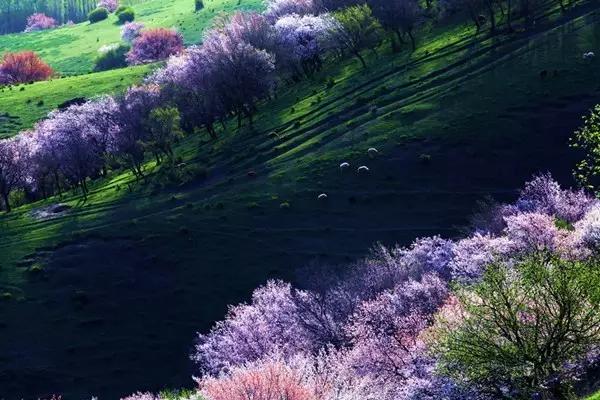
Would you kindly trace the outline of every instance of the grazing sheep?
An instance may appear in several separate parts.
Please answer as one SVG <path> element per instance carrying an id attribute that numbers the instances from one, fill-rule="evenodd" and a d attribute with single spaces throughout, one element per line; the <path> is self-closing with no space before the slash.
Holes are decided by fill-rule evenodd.
<path id="1" fill-rule="evenodd" d="M 361 174 L 365 174 L 369 172 L 371 170 L 366 166 L 360 166 L 357 170 L 358 173 Z"/>
<path id="2" fill-rule="evenodd" d="M 595 57 L 595 53 L 590 51 L 583 54 L 583 59 L 587 61 L 591 60 Z"/>
<path id="3" fill-rule="evenodd" d="M 345 162 L 341 163 L 339 167 L 342 172 L 346 170 L 350 167 L 350 164 L 348 162 Z"/>
<path id="4" fill-rule="evenodd" d="M 318 195 L 318 200 L 323 201 L 328 199 L 328 195 L 324 193 Z"/>
<path id="5" fill-rule="evenodd" d="M 369 148 L 368 150 L 368 154 L 370 158 L 375 158 L 378 154 L 378 150 L 375 148 Z"/>

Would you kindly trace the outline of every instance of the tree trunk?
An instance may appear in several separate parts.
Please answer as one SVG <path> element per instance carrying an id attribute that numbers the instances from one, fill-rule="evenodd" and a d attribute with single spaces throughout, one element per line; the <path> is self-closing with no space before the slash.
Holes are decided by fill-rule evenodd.
<path id="1" fill-rule="evenodd" d="M 413 53 L 416 49 L 416 44 L 414 36 L 411 29 L 407 33 L 409 37 L 411 42 L 412 49 Z"/>
<path id="2" fill-rule="evenodd" d="M 4 203 L 6 212 L 11 212 L 11 209 L 9 199 L 9 193 L 7 192 L 3 192 L 2 194 L 2 198 Z"/>
<path id="3" fill-rule="evenodd" d="M 355 56 L 358 58 L 362 65 L 364 69 L 367 69 L 367 65 L 364 59 L 360 53 L 359 51 L 354 51 Z"/>
<path id="4" fill-rule="evenodd" d="M 490 22 L 490 31 L 491 33 L 495 33 L 496 31 L 496 25 L 495 14 L 492 3 L 488 3 L 488 7 Z"/>

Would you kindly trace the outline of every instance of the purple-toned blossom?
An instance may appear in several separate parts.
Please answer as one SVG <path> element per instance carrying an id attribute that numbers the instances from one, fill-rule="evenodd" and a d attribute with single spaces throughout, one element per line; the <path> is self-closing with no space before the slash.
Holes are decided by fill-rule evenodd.
<path id="1" fill-rule="evenodd" d="M 166 59 L 170 56 L 178 54 L 183 50 L 183 36 L 173 29 L 157 28 L 151 29 L 143 30 L 139 36 L 133 41 L 132 48 L 127 55 L 127 60 L 130 65 L 135 65 L 148 63 Z"/>
<path id="2" fill-rule="evenodd" d="M 160 400 L 160 397 L 152 393 L 148 392 L 138 392 L 120 399 L 123 400 Z"/>
<path id="3" fill-rule="evenodd" d="M 506 236 L 494 237 L 488 234 L 483 235 L 476 232 L 473 236 L 457 241 L 453 249 L 453 255 L 452 260 L 449 265 L 453 279 L 463 283 L 473 282 L 480 278 L 484 271 L 486 266 L 498 259 L 506 256 L 513 251 L 513 244 Z"/>
<path id="4" fill-rule="evenodd" d="M 596 250 L 600 249 L 600 205 L 596 205 L 590 209 L 581 220 L 575 223 L 575 228 L 577 236 L 582 243 L 584 245 L 592 250 Z"/>
<path id="5" fill-rule="evenodd" d="M 569 233 L 565 230 L 559 229 L 554 216 L 533 212 L 529 212 L 506 217 L 505 218 L 507 226 L 505 230 L 506 236 L 510 242 L 512 247 L 515 252 L 526 252 L 546 250 L 553 251 L 559 250 L 562 239 Z"/>
<path id="6" fill-rule="evenodd" d="M 250 304 L 243 304 L 231 307 L 225 320 L 217 323 L 208 335 L 199 335 L 195 353 L 192 358 L 198 362 L 202 370 L 210 373 L 217 374 L 234 366 L 258 360 L 270 354 L 279 354 L 287 358 L 299 353 L 310 351 L 313 347 L 308 334 L 300 323 L 298 316 L 298 309 L 292 298 L 292 286 L 282 282 L 270 282 L 255 291 Z"/>
<path id="7" fill-rule="evenodd" d="M 563 190 L 558 183 L 548 174 L 544 174 L 536 177 L 531 181 L 526 184 L 514 206 L 508 208 L 508 212 L 514 214 L 514 213 L 533 212 L 548 214 L 567 222 L 572 223 L 582 218 L 589 208 L 598 201 L 587 195 L 582 191 Z"/>
<path id="8" fill-rule="evenodd" d="M 35 13 L 28 17 L 26 27 L 24 32 L 31 32 L 38 31 L 55 28 L 58 26 L 57 21 L 53 18 L 46 15 L 42 13 Z"/>
<path id="9" fill-rule="evenodd" d="M 145 27 L 144 23 L 134 22 L 127 22 L 122 26 L 121 31 L 121 36 L 122 40 L 126 42 L 131 43 L 141 34 L 141 32 Z"/>
<path id="10" fill-rule="evenodd" d="M 269 0 L 267 4 L 267 9 L 264 14 L 271 20 L 274 21 L 283 16 L 294 14 L 301 16 L 306 15 L 316 15 L 319 11 L 319 5 L 313 0 Z"/>
<path id="11" fill-rule="evenodd" d="M 392 290 L 384 292 L 376 298 L 362 303 L 348 325 L 347 329 L 353 345 L 351 352 L 352 364 L 359 374 L 373 376 L 384 382 L 392 381 L 399 384 L 409 377 L 415 365 L 415 357 L 419 357 L 424 345 L 418 336 L 432 322 L 434 313 L 444 302 L 448 294 L 448 289 L 445 283 L 434 274 L 424 276 L 421 282 L 411 280 L 399 285 Z"/>
<path id="12" fill-rule="evenodd" d="M 8 139 L 0 140 L 0 197 L 4 205 L 6 212 L 11 210 L 9 198 L 10 193 L 16 189 L 24 187 L 26 184 L 27 172 L 29 167 L 27 162 L 29 155 L 29 149 L 27 137 L 24 135 Z"/>
<path id="13" fill-rule="evenodd" d="M 410 276 L 417 279 L 424 274 L 430 272 L 435 272 L 443 277 L 448 278 L 451 272 L 448 266 L 452 258 L 454 245 L 452 241 L 444 239 L 438 236 L 430 237 L 417 239 L 410 247 L 401 251 L 402 262 L 405 264 Z"/>
<path id="14" fill-rule="evenodd" d="M 297 75 L 301 72 L 311 74 L 321 67 L 323 57 L 333 46 L 332 33 L 337 25 L 336 21 L 326 13 L 316 16 L 291 14 L 279 18 L 274 25 L 277 37 L 277 47 L 275 51 L 278 67 L 283 70 L 289 70 Z"/>

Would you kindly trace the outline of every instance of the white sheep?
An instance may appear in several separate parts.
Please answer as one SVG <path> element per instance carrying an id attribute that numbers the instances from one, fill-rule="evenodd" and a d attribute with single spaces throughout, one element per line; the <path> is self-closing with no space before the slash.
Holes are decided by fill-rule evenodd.
<path id="1" fill-rule="evenodd" d="M 365 174 L 369 172 L 371 170 L 366 166 L 360 166 L 357 170 L 358 173 L 361 174 Z"/>
<path id="2" fill-rule="evenodd" d="M 591 60 L 595 57 L 595 53 L 590 51 L 583 54 L 583 59 L 586 60 Z"/>
<path id="3" fill-rule="evenodd" d="M 323 201 L 328 199 L 328 195 L 324 193 L 318 195 L 318 200 Z"/>
<path id="4" fill-rule="evenodd" d="M 368 154 L 370 158 L 375 158 L 378 154 L 378 150 L 375 148 L 369 148 L 368 150 Z"/>
<path id="5" fill-rule="evenodd" d="M 339 167 L 342 172 L 346 170 L 350 167 L 350 164 L 348 162 L 345 162 L 341 163 Z"/>

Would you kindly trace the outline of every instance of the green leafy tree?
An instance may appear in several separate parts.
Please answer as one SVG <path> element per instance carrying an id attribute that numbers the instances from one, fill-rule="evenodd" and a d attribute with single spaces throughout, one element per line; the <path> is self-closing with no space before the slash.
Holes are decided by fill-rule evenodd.
<path id="1" fill-rule="evenodd" d="M 583 127 L 577 130 L 571 140 L 571 146 L 583 150 L 584 157 L 581 161 L 577 163 L 574 173 L 576 180 L 586 189 L 598 192 L 598 186 L 600 183 L 600 105 L 596 105 L 589 115 L 583 118 L 584 122 Z"/>
<path id="2" fill-rule="evenodd" d="M 148 126 L 150 134 L 148 145 L 154 154 L 158 164 L 162 162 L 162 155 L 165 155 L 171 162 L 174 158 L 174 154 L 172 148 L 173 143 L 180 139 L 183 135 L 180 126 L 180 114 L 176 107 L 166 107 L 162 108 L 157 108 L 151 111 L 148 120 Z"/>
<path id="3" fill-rule="evenodd" d="M 364 68 L 368 67 L 361 53 L 361 51 L 367 48 L 374 48 L 379 44 L 382 34 L 382 28 L 379 22 L 374 18 L 370 7 L 365 4 L 346 8 L 334 13 L 334 18 L 338 21 L 339 27 L 332 33 L 339 44 L 341 48 L 346 50 L 358 58 Z"/>
<path id="4" fill-rule="evenodd" d="M 441 372 L 469 385 L 475 385 L 496 396 L 517 399 L 531 399 L 534 395 L 546 399 L 572 399 L 572 384 L 575 377 L 564 368 L 566 363 L 579 360 L 595 345 L 600 344 L 600 271 L 597 260 L 570 261 L 545 253 L 529 257 L 512 265 L 497 263 L 489 267 L 481 282 L 470 287 L 464 286 L 456 290 L 457 301 L 452 310 L 441 314 L 433 331 L 432 351 L 439 357 Z"/>

